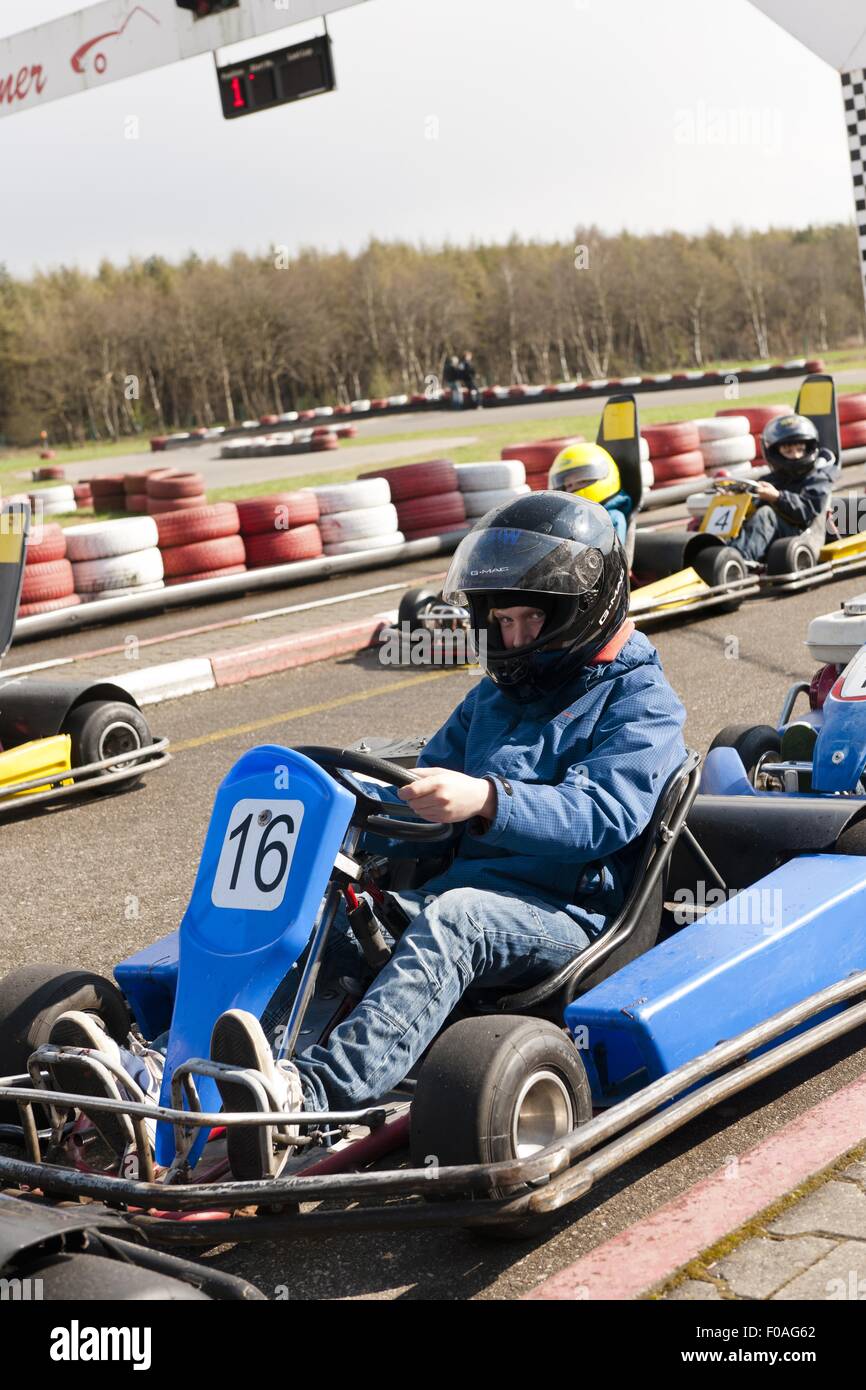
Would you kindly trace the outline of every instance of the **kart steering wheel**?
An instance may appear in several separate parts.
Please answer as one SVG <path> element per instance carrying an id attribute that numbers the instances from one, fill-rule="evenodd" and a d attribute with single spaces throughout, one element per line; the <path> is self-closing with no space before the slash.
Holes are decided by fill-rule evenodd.
<path id="1" fill-rule="evenodd" d="M 714 479 L 714 490 L 718 493 L 747 493 L 753 495 L 757 495 L 757 485 L 754 481 L 747 479 L 730 478 L 732 479 Z"/>
<path id="2" fill-rule="evenodd" d="M 350 824 L 362 830 L 408 841 L 430 843 L 444 841 L 452 837 L 453 823 L 442 825 L 401 816 L 399 808 L 367 795 L 354 780 L 343 775 L 352 772 L 377 778 L 399 788 L 408 785 L 419 778 L 419 773 L 357 750 L 315 745 L 292 748 L 317 764 L 355 797 L 356 805 Z"/>

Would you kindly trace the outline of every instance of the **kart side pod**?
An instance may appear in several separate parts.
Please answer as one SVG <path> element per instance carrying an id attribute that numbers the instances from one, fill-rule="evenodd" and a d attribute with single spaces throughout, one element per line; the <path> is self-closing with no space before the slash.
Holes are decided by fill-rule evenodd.
<path id="1" fill-rule="evenodd" d="M 796 858 L 720 905 L 567 1006 L 564 1017 L 586 1067 L 596 1105 L 610 1105 L 800 1000 L 866 967 L 866 858 L 822 853 Z"/>
<path id="2" fill-rule="evenodd" d="M 355 805 L 354 797 L 305 756 L 284 747 L 268 745 L 245 752 L 218 788 L 190 902 L 180 926 L 178 978 L 160 1103 L 171 1104 L 171 1077 L 176 1066 L 194 1057 L 209 1057 L 212 1024 L 223 1010 L 241 1007 L 260 1017 L 275 989 L 296 962 L 308 940 Z M 157 1136 L 157 1162 L 167 1164 L 174 1157 L 174 1141 L 170 1126 L 160 1124 Z M 220 1103 L 214 1082 L 201 1079 L 200 1096 L 203 1109 L 218 1110 Z"/>

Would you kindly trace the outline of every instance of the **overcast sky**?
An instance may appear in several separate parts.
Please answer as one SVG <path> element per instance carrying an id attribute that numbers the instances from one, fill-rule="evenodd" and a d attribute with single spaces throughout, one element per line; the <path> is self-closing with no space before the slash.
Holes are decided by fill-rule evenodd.
<path id="1" fill-rule="evenodd" d="M 608 231 L 757 227 L 852 220 L 853 205 L 838 74 L 742 0 L 436 0 L 373 0 L 331 17 L 339 91 L 229 123 L 222 118 L 211 57 L 204 56 L 0 120 L 1 258 L 15 274 L 63 263 L 93 268 L 103 257 L 213 255 L 280 245 L 356 250 L 371 236 L 428 242 L 570 237 L 575 224 L 593 222 Z M 72 0 L 2 0 L 0 34 L 10 34 L 82 7 Z M 317 31 L 310 25 L 272 34 L 221 55 L 233 57 L 277 47 Z M 125 122 L 138 117 L 139 139 L 124 138 Z"/>

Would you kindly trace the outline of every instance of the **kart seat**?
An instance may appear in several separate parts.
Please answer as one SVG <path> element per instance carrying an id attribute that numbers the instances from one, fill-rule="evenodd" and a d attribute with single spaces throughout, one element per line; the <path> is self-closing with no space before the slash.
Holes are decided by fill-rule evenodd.
<path id="1" fill-rule="evenodd" d="M 685 759 L 669 778 L 659 796 L 652 818 L 637 842 L 637 859 L 631 884 L 621 911 L 599 937 L 573 961 L 536 985 L 491 999 L 492 991 L 487 991 L 487 1001 L 480 991 L 476 998 L 477 1012 L 536 1013 L 560 1022 L 565 1008 L 579 994 L 585 993 L 654 946 L 660 930 L 664 903 L 664 880 L 667 864 L 698 790 L 701 758 L 697 752 L 689 750 Z"/>

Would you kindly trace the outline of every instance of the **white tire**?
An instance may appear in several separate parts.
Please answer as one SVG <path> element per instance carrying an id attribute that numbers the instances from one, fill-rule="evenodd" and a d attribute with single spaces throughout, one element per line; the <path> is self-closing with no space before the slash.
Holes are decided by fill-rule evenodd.
<path id="1" fill-rule="evenodd" d="M 650 453 L 649 446 L 642 434 L 639 438 L 639 455 L 641 463 L 649 462 L 650 458 Z"/>
<path id="2" fill-rule="evenodd" d="M 298 420 L 299 416 L 297 411 L 289 411 L 283 413 L 278 417 L 281 423 L 293 423 Z"/>
<path id="3" fill-rule="evenodd" d="M 72 562 L 93 560 L 145 551 L 158 546 L 158 528 L 152 516 L 136 516 L 131 518 L 66 527 L 67 555 Z"/>
<path id="4" fill-rule="evenodd" d="M 702 518 L 708 507 L 717 495 L 712 492 L 706 491 L 689 495 L 686 500 L 686 507 L 690 517 Z"/>
<path id="5" fill-rule="evenodd" d="M 750 476 L 753 469 L 753 464 L 749 462 L 743 462 L 735 464 L 730 464 L 721 469 L 717 469 L 708 467 L 708 472 L 710 476 L 715 476 L 721 473 L 731 477 Z"/>
<path id="6" fill-rule="evenodd" d="M 756 457 L 757 447 L 753 434 L 749 433 L 731 438 L 723 438 L 701 444 L 701 450 L 707 470 L 727 467 L 732 464 L 748 462 Z"/>
<path id="7" fill-rule="evenodd" d="M 409 398 L 407 394 L 398 394 L 387 398 L 387 403 L 389 407 L 401 407 L 408 404 Z"/>
<path id="8" fill-rule="evenodd" d="M 314 408 L 314 416 L 317 418 L 323 418 L 332 416 L 334 413 L 333 407 L 329 406 L 322 406 Z"/>
<path id="9" fill-rule="evenodd" d="M 494 507 L 516 499 L 530 492 L 529 485 L 523 484 L 513 488 L 496 489 L 467 493 L 464 498 L 467 518 L 476 518 L 482 516 Z"/>
<path id="10" fill-rule="evenodd" d="M 624 387 L 641 385 L 643 379 L 639 376 L 628 376 L 620 379 L 620 385 Z"/>
<path id="11" fill-rule="evenodd" d="M 351 410 L 354 412 L 365 412 L 371 410 L 371 401 L 368 399 L 364 400 L 355 400 L 351 402 Z"/>
<path id="12" fill-rule="evenodd" d="M 87 594 L 123 588 L 134 588 L 162 581 L 164 573 L 162 555 L 159 549 L 154 548 L 130 553 L 75 562 L 72 566 L 76 593 Z"/>
<path id="13" fill-rule="evenodd" d="M 370 550 L 375 550 L 405 544 L 405 537 L 401 531 L 395 531 L 384 535 L 365 537 L 326 544 L 322 547 L 326 556 L 354 553 Z"/>
<path id="14" fill-rule="evenodd" d="M 644 459 L 642 456 L 640 465 L 642 485 L 646 489 L 651 489 L 654 484 L 655 478 L 653 466 L 649 458 Z"/>
<path id="15" fill-rule="evenodd" d="M 482 462 L 456 465 L 459 490 L 465 493 L 513 488 L 525 483 L 526 479 L 525 467 L 520 460 L 498 460 L 500 461 Z"/>
<path id="16" fill-rule="evenodd" d="M 385 478 L 375 478 L 340 484 L 323 485 L 311 489 L 317 497 L 321 516 L 363 509 L 376 508 L 390 503 L 391 497 L 389 484 Z"/>
<path id="17" fill-rule="evenodd" d="M 697 426 L 701 443 L 715 441 L 742 436 L 751 433 L 751 427 L 748 418 L 744 416 L 720 416 L 700 419 L 691 422 Z"/>
<path id="18" fill-rule="evenodd" d="M 326 515 L 320 518 L 319 525 L 323 543 L 332 544 L 344 541 L 378 536 L 397 531 L 399 526 L 396 508 L 390 502 L 385 505 Z"/>
<path id="19" fill-rule="evenodd" d="M 74 498 L 72 501 L 38 502 L 34 505 L 33 510 L 34 516 L 38 516 L 37 506 L 40 510 L 43 518 L 59 515 L 69 514 L 75 512 L 78 508 Z"/>
<path id="20" fill-rule="evenodd" d="M 164 589 L 165 585 L 163 579 L 154 582 L 117 589 L 115 588 L 80 595 L 82 603 L 91 603 L 109 599 L 121 598 L 142 593 Z"/>
<path id="21" fill-rule="evenodd" d="M 40 489 L 30 494 L 32 500 L 41 501 L 45 504 L 68 503 L 74 508 L 75 501 L 73 487 L 69 484 L 63 484 Z"/>

